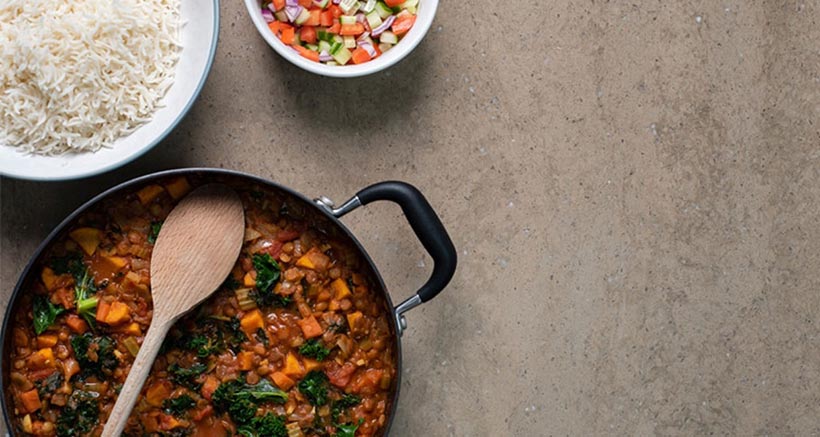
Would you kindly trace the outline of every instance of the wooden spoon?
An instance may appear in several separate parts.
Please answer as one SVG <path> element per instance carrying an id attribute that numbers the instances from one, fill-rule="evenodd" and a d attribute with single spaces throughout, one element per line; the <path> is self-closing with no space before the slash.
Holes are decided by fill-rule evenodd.
<path id="1" fill-rule="evenodd" d="M 162 227 L 154 247 L 151 262 L 151 290 L 153 301 L 153 317 L 145 338 L 102 433 L 102 437 L 116 437 L 121 435 L 135 403 L 148 376 L 161 346 L 169 330 L 178 319 L 212 294 L 228 276 L 238 257 L 242 246 L 245 225 L 243 206 L 237 194 L 223 185 L 205 185 L 195 190 L 181 201 L 169 214 Z"/>

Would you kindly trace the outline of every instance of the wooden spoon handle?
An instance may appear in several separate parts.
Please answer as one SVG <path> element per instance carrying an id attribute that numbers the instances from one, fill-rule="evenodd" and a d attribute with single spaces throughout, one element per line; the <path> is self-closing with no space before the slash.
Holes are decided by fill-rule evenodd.
<path id="1" fill-rule="evenodd" d="M 154 320 L 151 324 L 119 395 L 106 423 L 103 430 L 102 437 L 119 437 L 122 433 L 128 420 L 133 407 L 137 400 L 144 384 L 150 372 L 164 340 L 173 323 Z"/>

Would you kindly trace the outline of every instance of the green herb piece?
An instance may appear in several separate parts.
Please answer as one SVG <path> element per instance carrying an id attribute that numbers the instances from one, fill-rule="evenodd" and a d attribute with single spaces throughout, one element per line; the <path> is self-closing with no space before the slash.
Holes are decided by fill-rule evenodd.
<path id="1" fill-rule="evenodd" d="M 114 352 L 116 348 L 116 342 L 112 338 L 105 336 L 96 337 L 92 334 L 88 332 L 84 334 L 72 337 L 70 341 L 71 345 L 74 350 L 75 355 L 84 375 L 95 375 L 101 378 L 111 374 L 119 365 L 119 361 Z"/>
<path id="2" fill-rule="evenodd" d="M 310 339 L 303 344 L 299 349 L 299 353 L 304 356 L 309 358 L 313 358 L 319 361 L 323 361 L 330 354 L 331 350 L 324 347 L 320 341 L 316 339 Z"/>
<path id="3" fill-rule="evenodd" d="M 163 222 L 159 221 L 160 222 L 152 222 L 151 224 L 149 233 L 147 237 L 147 241 L 151 244 L 155 244 L 157 238 L 160 232 Z"/>
<path id="4" fill-rule="evenodd" d="M 52 304 L 48 297 L 44 295 L 38 295 L 34 297 L 33 306 L 33 321 L 35 333 L 39 335 L 46 331 L 55 321 L 58 316 L 66 310 L 63 307 Z"/>
<path id="5" fill-rule="evenodd" d="M 222 284 L 221 287 L 231 291 L 234 291 L 239 287 L 240 283 L 231 275 L 229 275 Z"/>
<path id="6" fill-rule="evenodd" d="M 93 392 L 87 392 L 79 390 L 75 390 L 69 398 L 66 405 L 62 410 L 56 421 L 56 433 L 58 437 L 70 437 L 89 434 L 96 426 L 99 419 L 99 409 L 98 394 Z"/>
<path id="7" fill-rule="evenodd" d="M 176 416 L 181 416 L 189 410 L 196 406 L 196 401 L 188 395 L 182 395 L 175 398 L 165 399 L 163 402 L 163 409 L 169 414 Z"/>
<path id="8" fill-rule="evenodd" d="M 207 370 L 207 365 L 200 363 L 193 364 L 190 368 L 184 368 L 175 363 L 168 367 L 168 372 L 170 373 L 172 381 L 178 384 L 186 387 L 194 391 L 198 391 L 201 387 L 201 384 L 196 382 L 196 379 Z"/>
<path id="9" fill-rule="evenodd" d="M 313 370 L 306 375 L 298 385 L 299 390 L 309 401 L 313 406 L 322 406 L 327 403 L 328 387 L 328 379 L 324 372 Z"/>
<path id="10" fill-rule="evenodd" d="M 331 416 L 334 423 L 338 421 L 339 417 L 343 410 L 357 405 L 361 402 L 361 398 L 358 396 L 350 394 L 343 394 L 342 398 L 333 402 L 333 405 L 331 409 Z"/>

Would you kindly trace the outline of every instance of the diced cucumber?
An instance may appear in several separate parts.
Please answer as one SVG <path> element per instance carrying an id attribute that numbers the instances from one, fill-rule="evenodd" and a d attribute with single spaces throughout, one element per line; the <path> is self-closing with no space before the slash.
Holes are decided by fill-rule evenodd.
<path id="1" fill-rule="evenodd" d="M 333 55 L 338 53 L 338 52 L 344 48 L 344 44 L 340 43 L 337 42 L 332 44 L 328 54 Z"/>
<path id="2" fill-rule="evenodd" d="M 318 4 L 317 5 L 318 7 L 323 8 L 327 7 L 327 6 L 330 1 L 331 0 L 323 0 Z"/>
<path id="3" fill-rule="evenodd" d="M 323 41 L 319 41 L 318 47 L 318 51 L 320 52 L 325 51 L 329 53 L 331 46 L 327 41 L 321 40 Z"/>
<path id="4" fill-rule="evenodd" d="M 394 46 L 391 44 L 386 43 L 382 43 L 378 45 L 379 49 L 382 53 L 386 52 L 392 48 Z"/>
<path id="5" fill-rule="evenodd" d="M 384 31 L 380 36 L 380 42 L 382 43 L 397 44 L 398 42 L 398 38 L 393 32 L 389 31 Z"/>
<path id="6" fill-rule="evenodd" d="M 306 48 L 307 48 L 312 51 L 318 51 L 318 46 L 313 44 L 306 44 Z"/>
<path id="7" fill-rule="evenodd" d="M 352 36 L 343 36 L 344 40 L 344 46 L 347 48 L 356 48 L 357 42 L 356 44 L 356 39 Z"/>
<path id="8" fill-rule="evenodd" d="M 409 12 L 414 15 L 418 14 L 417 13 L 417 7 L 419 6 L 410 6 L 405 9 L 405 10 Z"/>
<path id="9" fill-rule="evenodd" d="M 366 15 L 366 19 L 368 22 L 371 28 L 374 29 L 380 25 L 381 25 L 383 21 L 382 19 L 376 11 L 372 11 Z"/>
<path id="10" fill-rule="evenodd" d="M 343 39 L 340 35 L 335 34 L 334 33 L 332 42 L 338 43 L 342 44 L 344 40 Z"/>
<path id="11" fill-rule="evenodd" d="M 318 29 L 317 32 L 317 38 L 322 41 L 332 41 L 333 39 L 333 34 L 329 32 L 325 29 Z"/>
<path id="12" fill-rule="evenodd" d="M 365 6 L 360 7 L 361 11 L 367 14 L 371 13 L 375 9 L 377 2 L 377 0 L 367 0 L 367 2 L 363 5 Z"/>
<path id="13" fill-rule="evenodd" d="M 339 65 L 339 64 L 333 61 L 329 61 L 325 63 L 326 65 L 331 66 L 335 66 Z"/>
<path id="14" fill-rule="evenodd" d="M 342 25 L 351 25 L 356 24 L 357 20 L 355 16 L 345 15 L 343 15 L 339 17 L 340 23 Z"/>
<path id="15" fill-rule="evenodd" d="M 275 18 L 279 21 L 283 22 L 287 22 L 289 21 L 287 15 L 285 11 L 285 9 L 283 9 L 279 11 L 274 13 Z"/>
<path id="16" fill-rule="evenodd" d="M 359 5 L 357 0 L 340 0 L 339 7 L 343 10 L 345 14 L 350 15 L 355 14 L 358 10 Z"/>
<path id="17" fill-rule="evenodd" d="M 357 42 L 359 41 L 364 42 L 370 43 L 371 45 L 375 45 L 373 41 L 370 37 L 371 36 L 366 36 L 368 37 L 358 39 Z"/>
<path id="18" fill-rule="evenodd" d="M 309 19 L 310 19 L 310 13 L 306 8 L 303 8 L 300 14 L 296 19 L 294 24 L 301 25 Z"/>
<path id="19" fill-rule="evenodd" d="M 342 47 L 342 48 L 332 55 L 335 61 L 341 65 L 344 65 L 351 59 L 352 55 L 351 51 L 346 48 Z"/>
<path id="20" fill-rule="evenodd" d="M 389 16 L 393 14 L 392 10 L 383 3 L 384 2 L 379 1 L 374 9 L 382 19 L 386 19 Z"/>
<path id="21" fill-rule="evenodd" d="M 402 9 L 407 9 L 411 7 L 417 7 L 419 3 L 419 0 L 407 0 L 402 4 L 398 6 Z"/>

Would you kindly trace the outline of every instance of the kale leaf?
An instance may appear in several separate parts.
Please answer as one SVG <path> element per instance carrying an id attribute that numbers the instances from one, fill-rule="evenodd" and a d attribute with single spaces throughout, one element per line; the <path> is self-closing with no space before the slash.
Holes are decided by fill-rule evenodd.
<path id="1" fill-rule="evenodd" d="M 182 395 L 175 398 L 171 398 L 163 400 L 163 407 L 167 413 L 176 416 L 181 416 L 189 410 L 195 407 L 196 401 L 188 395 Z"/>
<path id="2" fill-rule="evenodd" d="M 160 222 L 152 222 L 150 227 L 150 231 L 147 237 L 147 241 L 151 244 L 155 244 L 157 238 L 160 232 L 163 222 L 159 221 Z"/>
<path id="3" fill-rule="evenodd" d="M 58 316 L 66 310 L 63 307 L 52 304 L 48 297 L 44 295 L 38 295 L 34 297 L 33 308 L 33 321 L 35 333 L 39 335 L 46 331 L 55 321 Z"/>
<path id="4" fill-rule="evenodd" d="M 306 375 L 298 385 L 299 390 L 309 401 L 313 406 L 322 406 L 327 403 L 328 385 L 328 379 L 324 372 L 313 370 Z"/>
<path id="5" fill-rule="evenodd" d="M 310 339 L 303 344 L 299 349 L 299 353 L 304 356 L 309 358 L 313 358 L 319 361 L 323 361 L 330 354 L 331 350 L 324 347 L 320 341 L 316 339 Z"/>
<path id="6" fill-rule="evenodd" d="M 205 364 L 199 363 L 194 364 L 188 369 L 182 367 L 175 363 L 168 367 L 168 371 L 171 376 L 171 380 L 177 384 L 184 386 L 194 391 L 198 391 L 201 387 L 201 384 L 196 382 L 196 379 L 207 370 L 207 366 Z"/>
<path id="7" fill-rule="evenodd" d="M 213 394 L 212 401 L 217 411 L 227 412 L 233 421 L 240 425 L 250 423 L 256 413 L 257 405 L 269 401 L 283 403 L 289 398 L 285 392 L 273 386 L 266 378 L 254 385 L 247 384 L 241 379 L 236 379 L 221 384 Z"/>
<path id="8" fill-rule="evenodd" d="M 120 363 L 114 352 L 116 348 L 116 341 L 109 337 L 105 336 L 95 337 L 91 332 L 71 337 L 71 345 L 74 350 L 75 355 L 84 375 L 87 376 L 92 374 L 102 378 L 113 373 Z"/>
<path id="9" fill-rule="evenodd" d="M 336 425 L 337 430 L 335 436 L 336 437 L 355 437 L 355 433 L 359 426 L 363 423 L 363 419 L 359 419 L 358 423 L 352 423 L 344 425 Z"/>
<path id="10" fill-rule="evenodd" d="M 290 303 L 290 299 L 286 297 L 276 295 L 273 291 L 274 286 L 279 279 L 281 270 L 279 265 L 270 254 L 254 254 L 252 260 L 254 268 L 257 272 L 256 283 L 256 292 L 252 293 L 259 306 L 268 306 L 275 305 L 286 306 Z"/>
<path id="11" fill-rule="evenodd" d="M 331 416 L 334 422 L 337 422 L 342 410 L 352 407 L 359 404 L 361 402 L 361 398 L 355 395 L 349 394 L 343 394 L 342 398 L 333 402 L 333 405 L 331 409 Z"/>
<path id="12" fill-rule="evenodd" d="M 283 418 L 272 413 L 268 413 L 263 416 L 258 417 L 254 417 L 247 423 L 237 428 L 237 432 L 240 436 L 247 437 L 288 437 L 288 432 Z"/>
<path id="13" fill-rule="evenodd" d="M 64 384 L 65 379 L 62 372 L 56 371 L 44 379 L 35 382 L 34 384 L 38 389 L 38 393 L 41 398 L 48 394 L 52 394 Z"/>
<path id="14" fill-rule="evenodd" d="M 56 433 L 58 437 L 71 437 L 80 435 L 84 435 L 92 431 L 97 424 L 99 419 L 99 403 L 97 398 L 99 395 L 93 392 L 87 392 L 79 390 L 75 390 L 69 398 L 67 404 L 63 409 L 56 422 Z"/>

